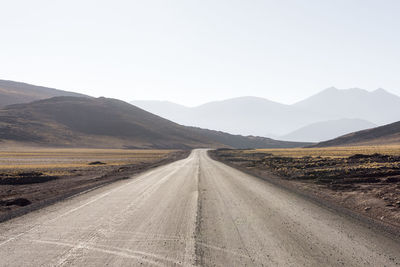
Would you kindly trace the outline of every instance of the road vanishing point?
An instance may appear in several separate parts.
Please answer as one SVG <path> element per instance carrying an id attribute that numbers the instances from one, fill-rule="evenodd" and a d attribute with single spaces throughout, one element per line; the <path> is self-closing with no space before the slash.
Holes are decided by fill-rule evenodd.
<path id="1" fill-rule="evenodd" d="M 399 241 L 339 213 L 321 206 L 285 189 L 232 168 L 209 157 L 206 150 L 194 150 L 188 158 L 153 169 L 133 177 L 76 196 L 28 214 L 0 224 L 0 266 L 217 266 L 398 266 L 400 262 L 400 246 Z"/>

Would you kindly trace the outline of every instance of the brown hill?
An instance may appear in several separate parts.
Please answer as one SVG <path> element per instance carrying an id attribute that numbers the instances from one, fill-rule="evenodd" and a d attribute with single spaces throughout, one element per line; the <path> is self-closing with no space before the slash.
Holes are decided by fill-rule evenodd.
<path id="1" fill-rule="evenodd" d="M 12 105 L 0 110 L 0 140 L 13 141 L 51 146 L 91 147 L 160 148 L 226 147 L 243 148 L 290 147 L 296 147 L 305 145 L 304 143 L 286 142 L 278 141 L 267 138 L 255 137 L 247 137 L 209 130 L 182 126 L 152 114 L 134 106 L 119 100 L 104 98 L 66 97 L 57 97 L 49 99 L 41 100 L 30 103 Z"/>
<path id="2" fill-rule="evenodd" d="M 38 100 L 60 96 L 66 96 L 85 97 L 85 95 L 66 91 L 50 88 L 23 83 L 5 80 L 0 80 L 0 107 L 4 107 L 8 105 L 23 103 L 26 103 Z"/>
<path id="3" fill-rule="evenodd" d="M 312 147 L 342 146 L 365 145 L 385 145 L 400 144 L 400 121 L 394 123 L 374 128 L 356 132 L 352 133 L 330 140 L 319 143 L 311 146 Z"/>

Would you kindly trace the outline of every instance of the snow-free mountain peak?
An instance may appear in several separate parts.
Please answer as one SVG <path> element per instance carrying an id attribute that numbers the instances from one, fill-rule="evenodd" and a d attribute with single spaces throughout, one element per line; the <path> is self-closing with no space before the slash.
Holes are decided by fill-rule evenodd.
<path id="1" fill-rule="evenodd" d="M 336 119 L 350 118 L 351 119 L 363 119 L 379 125 L 394 122 L 400 120 L 400 97 L 390 93 L 383 89 L 378 89 L 374 91 L 370 92 L 366 90 L 357 88 L 350 88 L 352 89 L 325 90 L 295 104 L 292 106 L 324 114 L 328 114 L 332 116 Z"/>

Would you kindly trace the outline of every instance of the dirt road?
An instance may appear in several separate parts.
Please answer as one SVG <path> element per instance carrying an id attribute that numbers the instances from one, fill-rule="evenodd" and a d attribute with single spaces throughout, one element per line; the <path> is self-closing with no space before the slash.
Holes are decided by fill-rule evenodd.
<path id="1" fill-rule="evenodd" d="M 135 266 L 141 264 L 151 266 L 189 266 L 193 265 L 210 266 L 391 266 L 400 265 L 400 243 L 345 217 L 320 207 L 302 198 L 261 180 L 238 171 L 209 158 L 205 150 L 196 150 L 186 159 L 152 170 L 130 179 L 88 192 L 0 225 L 0 266 Z"/>

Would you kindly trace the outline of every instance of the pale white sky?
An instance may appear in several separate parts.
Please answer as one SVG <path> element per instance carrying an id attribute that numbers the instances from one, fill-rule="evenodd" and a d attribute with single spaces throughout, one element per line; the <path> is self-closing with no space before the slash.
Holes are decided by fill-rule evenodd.
<path id="1" fill-rule="evenodd" d="M 330 86 L 341 88 L 357 87 L 372 90 L 381 87 L 400 95 L 400 0 L 278 0 L 253 1 L 221 0 L 154 1 L 86 0 L 24 0 L 2 0 L 1 5 L 0 28 L 0 79 L 14 80 L 85 93 L 95 96 L 107 96 L 126 100 L 143 99 L 168 100 L 187 105 L 195 105 L 209 101 L 247 95 L 258 96 L 285 103 L 292 103 Z"/>

